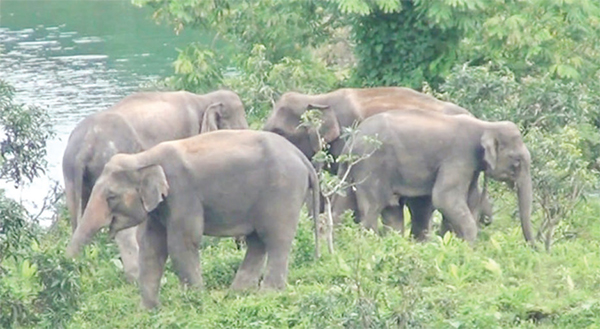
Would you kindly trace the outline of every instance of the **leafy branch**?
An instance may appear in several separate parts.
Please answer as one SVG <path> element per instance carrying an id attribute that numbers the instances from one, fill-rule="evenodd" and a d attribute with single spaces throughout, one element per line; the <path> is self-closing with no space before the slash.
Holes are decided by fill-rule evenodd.
<path id="1" fill-rule="evenodd" d="M 345 148 L 346 152 L 342 154 L 336 159 L 329 152 L 329 144 L 325 142 L 320 133 L 323 122 L 321 117 L 322 112 L 318 110 L 309 110 L 302 115 L 300 127 L 305 127 L 312 133 L 316 134 L 319 144 L 319 151 L 314 155 L 312 160 L 318 164 L 318 175 L 321 187 L 321 193 L 325 202 L 325 215 L 327 245 L 330 253 L 334 254 L 333 239 L 333 211 L 332 206 L 336 196 L 345 196 L 345 192 L 349 189 L 353 189 L 364 181 L 354 182 L 349 180 L 349 175 L 353 166 L 370 157 L 381 146 L 381 142 L 377 138 L 377 136 L 363 136 L 361 140 L 373 147 L 369 151 L 362 154 L 355 154 L 355 150 L 356 144 L 359 140 L 358 135 L 360 131 L 357 128 L 359 122 L 355 122 L 351 127 L 343 127 L 340 138 L 344 140 L 346 145 Z M 342 165 L 343 163 L 345 170 L 341 176 L 333 174 L 324 168 L 329 168 L 335 163 Z"/>

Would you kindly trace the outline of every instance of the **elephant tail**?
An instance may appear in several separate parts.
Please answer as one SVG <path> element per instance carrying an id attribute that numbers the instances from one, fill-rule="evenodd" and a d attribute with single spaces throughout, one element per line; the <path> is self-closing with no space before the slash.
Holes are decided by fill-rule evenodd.
<path id="1" fill-rule="evenodd" d="M 315 257 L 317 260 L 320 256 L 320 248 L 319 243 L 320 239 L 319 234 L 319 224 L 320 202 L 320 186 L 318 177 L 316 172 L 314 168 L 308 160 L 302 156 L 306 160 L 309 171 L 309 184 L 312 191 L 312 208 L 310 209 L 311 215 L 313 219 L 314 225 L 315 247 Z"/>

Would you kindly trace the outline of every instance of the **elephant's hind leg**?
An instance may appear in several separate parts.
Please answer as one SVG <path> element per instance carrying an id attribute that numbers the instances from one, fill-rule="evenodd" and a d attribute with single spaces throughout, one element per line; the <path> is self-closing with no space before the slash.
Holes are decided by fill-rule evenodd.
<path id="1" fill-rule="evenodd" d="M 356 216 L 358 220 L 362 224 L 365 229 L 375 231 L 373 232 L 378 232 L 378 218 L 384 208 L 375 193 L 371 193 L 369 188 L 367 188 L 364 183 L 363 185 L 358 187 L 356 191 L 357 211 Z"/>
<path id="2" fill-rule="evenodd" d="M 231 287 L 232 290 L 244 290 L 246 289 L 257 288 L 265 261 L 266 255 L 266 248 L 263 242 L 255 232 L 245 237 L 247 247 L 247 251 L 245 257 L 237 272 Z"/>
<path id="3" fill-rule="evenodd" d="M 288 271 L 288 259 L 292 244 L 297 228 L 301 203 L 296 206 L 281 204 L 266 211 L 264 218 L 269 218 L 269 227 L 263 227 L 263 229 L 258 231 L 258 235 L 265 244 L 267 255 L 267 262 L 265 275 L 260 287 L 261 290 L 279 290 L 285 288 Z"/>
<path id="4" fill-rule="evenodd" d="M 265 276 L 260 288 L 263 290 L 280 290 L 285 288 L 288 271 L 288 260 L 293 238 L 292 240 L 287 237 L 270 237 L 266 239 L 267 260 L 267 264 Z"/>
<path id="5" fill-rule="evenodd" d="M 430 196 L 422 196 L 420 197 L 415 197 L 407 199 L 407 205 L 411 214 L 411 236 L 418 241 L 424 241 L 428 239 L 430 230 L 432 214 L 434 210 Z"/>
<path id="6" fill-rule="evenodd" d="M 383 224 L 390 227 L 395 230 L 401 232 L 403 235 L 404 231 L 404 222 L 403 205 L 402 204 L 398 205 L 385 207 L 381 213 Z"/>

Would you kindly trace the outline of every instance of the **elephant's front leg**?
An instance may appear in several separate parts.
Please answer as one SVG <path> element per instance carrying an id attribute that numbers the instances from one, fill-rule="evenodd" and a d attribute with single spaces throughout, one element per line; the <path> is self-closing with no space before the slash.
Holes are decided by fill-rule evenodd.
<path id="1" fill-rule="evenodd" d="M 154 308 L 159 305 L 158 296 L 160 285 L 160 281 L 164 272 L 164 269 L 167 256 L 167 245 L 165 228 L 159 223 L 149 220 L 138 227 L 137 237 L 140 249 L 139 251 L 140 274 L 138 279 L 142 297 L 142 306 L 146 308 Z"/>
<path id="2" fill-rule="evenodd" d="M 472 175 L 463 174 L 452 168 L 440 168 L 432 193 L 432 198 L 433 206 L 440 211 L 445 218 L 447 218 L 447 222 L 452 230 L 460 237 L 470 242 L 474 242 L 477 236 L 478 229 L 475 220 L 467 203 L 467 197 L 469 190 L 469 179 L 464 177 L 469 177 Z"/>
<path id="3" fill-rule="evenodd" d="M 191 222 L 189 218 L 187 222 L 179 221 L 172 221 L 169 226 L 167 239 L 168 249 L 174 268 L 182 284 L 188 286 L 200 287 L 203 285 L 199 258 L 199 247 L 201 240 L 203 229 L 203 218 Z"/>

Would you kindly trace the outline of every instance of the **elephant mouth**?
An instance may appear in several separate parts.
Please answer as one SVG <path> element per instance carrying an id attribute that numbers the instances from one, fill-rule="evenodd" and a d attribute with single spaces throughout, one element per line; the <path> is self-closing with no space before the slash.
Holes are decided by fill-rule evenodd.
<path id="1" fill-rule="evenodd" d="M 111 220 L 111 223 L 109 227 L 109 231 L 108 234 L 110 239 L 114 239 L 118 231 L 114 224 L 115 220 L 114 216 Z"/>

